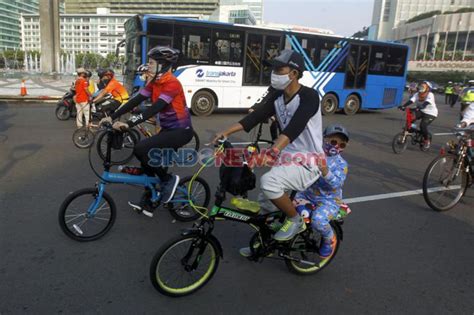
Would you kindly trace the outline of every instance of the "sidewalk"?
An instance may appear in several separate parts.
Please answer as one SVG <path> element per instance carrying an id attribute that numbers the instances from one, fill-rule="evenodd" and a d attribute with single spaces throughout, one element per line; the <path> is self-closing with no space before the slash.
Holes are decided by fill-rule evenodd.
<path id="1" fill-rule="evenodd" d="M 2 78 L 0 75 L 0 100 L 5 99 L 43 100 L 50 99 L 60 99 L 67 91 L 70 87 L 74 79 L 74 76 L 59 76 L 56 79 L 51 77 L 36 75 L 28 75 L 12 74 L 13 78 L 4 74 Z M 20 91 L 22 78 L 25 79 L 25 84 L 27 91 L 27 96 L 24 97 L 20 96 Z"/>

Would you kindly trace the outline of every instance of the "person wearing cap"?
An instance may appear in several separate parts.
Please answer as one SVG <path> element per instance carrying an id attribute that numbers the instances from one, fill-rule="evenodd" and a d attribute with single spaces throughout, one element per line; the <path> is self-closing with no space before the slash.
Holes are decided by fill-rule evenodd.
<path id="1" fill-rule="evenodd" d="M 435 96 L 431 91 L 432 87 L 431 82 L 425 81 L 419 85 L 419 91 L 408 101 L 403 105 L 398 108 L 404 110 L 413 103 L 417 104 L 416 108 L 411 109 L 416 118 L 416 120 L 421 119 L 420 128 L 424 140 L 423 145 L 425 149 L 429 149 L 431 142 L 430 144 L 429 131 L 428 126 L 436 119 L 438 115 L 438 111 L 435 100 Z"/>
<path id="2" fill-rule="evenodd" d="M 75 93 L 74 100 L 77 112 L 76 119 L 76 124 L 78 129 L 84 126 L 84 121 L 86 126 L 89 124 L 90 111 L 90 107 L 89 102 L 92 96 L 88 88 L 89 87 L 87 70 L 83 68 L 78 68 L 76 72 L 78 77 L 75 82 Z"/>
<path id="3" fill-rule="evenodd" d="M 308 154 L 324 156 L 322 145 L 322 125 L 319 96 L 316 91 L 299 83 L 305 69 L 303 57 L 297 52 L 290 50 L 282 50 L 278 56 L 267 62 L 272 66 L 271 85 L 276 93 L 269 93 L 264 103 L 254 107 L 254 111 L 224 131 L 218 132 L 215 137 L 213 142 L 218 143 L 220 139 L 226 138 L 232 134 L 242 130 L 248 132 L 260 123 L 268 120 L 271 116 L 275 116 L 281 128 L 281 132 L 273 145 L 266 153 L 263 161 L 264 165 L 272 166 L 270 170 L 260 178 L 260 187 L 264 196 L 272 202 L 275 206 L 286 214 L 286 219 L 281 229 L 273 236 L 276 241 L 285 241 L 289 240 L 306 229 L 306 225 L 290 199 L 287 191 L 304 191 L 316 181 L 320 175 L 320 171 L 316 164 L 306 161 L 297 160 L 295 156 Z M 292 157 L 292 163 L 278 163 L 279 154 Z"/>
<path id="4" fill-rule="evenodd" d="M 453 82 L 451 81 L 450 80 L 445 88 L 445 104 L 451 104 L 451 97 L 454 92 Z"/>

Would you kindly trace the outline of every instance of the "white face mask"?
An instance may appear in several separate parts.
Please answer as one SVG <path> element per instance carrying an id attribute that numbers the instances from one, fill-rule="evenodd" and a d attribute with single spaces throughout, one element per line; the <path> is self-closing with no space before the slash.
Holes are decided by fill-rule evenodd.
<path id="1" fill-rule="evenodd" d="M 280 75 L 276 74 L 272 71 L 271 76 L 271 86 L 276 89 L 279 90 L 283 90 L 287 87 L 289 86 L 289 85 L 292 81 L 289 76 L 289 74 Z"/>

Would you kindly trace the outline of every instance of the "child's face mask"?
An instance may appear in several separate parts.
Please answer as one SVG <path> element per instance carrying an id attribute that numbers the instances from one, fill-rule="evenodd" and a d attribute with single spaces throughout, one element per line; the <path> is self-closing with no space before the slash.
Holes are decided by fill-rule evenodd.
<path id="1" fill-rule="evenodd" d="M 333 156 L 339 154 L 344 150 L 346 146 L 346 142 L 341 142 L 335 139 L 329 139 L 325 139 L 325 141 L 323 147 L 323 148 L 327 156 Z"/>

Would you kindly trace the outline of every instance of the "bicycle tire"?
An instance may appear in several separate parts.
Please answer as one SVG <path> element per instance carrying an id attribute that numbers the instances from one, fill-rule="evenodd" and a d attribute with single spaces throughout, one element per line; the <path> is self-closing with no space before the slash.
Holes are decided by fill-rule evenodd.
<path id="1" fill-rule="evenodd" d="M 96 233 L 92 235 L 88 236 L 82 236 L 80 232 L 82 229 L 78 230 L 73 224 L 72 231 L 68 224 L 66 217 L 68 208 L 74 200 L 80 197 L 85 195 L 89 195 L 96 196 L 98 192 L 97 188 L 85 188 L 76 191 L 68 195 L 63 202 L 60 207 L 58 215 L 59 224 L 63 232 L 69 237 L 74 240 L 82 242 L 94 241 L 102 237 L 109 232 L 113 225 L 115 221 L 116 217 L 116 206 L 114 202 L 112 197 L 107 193 L 103 191 L 103 197 L 109 206 L 110 210 L 110 216 L 104 228 L 100 230 Z"/>
<path id="2" fill-rule="evenodd" d="M 95 136 L 94 132 L 92 132 L 89 128 L 85 127 L 81 127 L 74 132 L 72 138 L 74 144 L 77 148 L 84 149 L 90 148 L 93 145 Z"/>
<path id="3" fill-rule="evenodd" d="M 220 257 L 219 246 L 213 240 L 201 236 L 196 233 L 186 235 L 181 235 L 170 240 L 161 247 L 153 257 L 150 267 L 150 278 L 153 285 L 158 292 L 167 296 L 174 297 L 182 297 L 194 293 L 208 283 L 215 273 L 219 265 Z M 204 268 L 204 274 L 191 283 L 183 287 L 172 287 L 171 280 L 174 276 L 169 269 L 160 273 L 160 266 L 165 263 L 165 259 L 169 256 L 172 250 L 177 248 L 178 245 L 184 244 L 184 242 L 192 242 L 188 245 L 191 246 L 197 242 L 204 242 L 204 255 L 209 248 L 210 259 L 209 266 Z M 187 271 L 183 265 L 184 256 L 182 258 L 178 256 L 176 259 L 177 265 L 186 273 L 191 273 L 191 271 Z M 198 263 L 197 269 L 205 260 L 203 255 L 198 259 L 196 254 L 193 261 Z M 179 256 L 188 254 L 191 249 L 190 247 Z M 195 275 L 198 269 L 192 271 Z M 191 258 L 193 258 L 193 252 L 191 252 Z"/>
<path id="4" fill-rule="evenodd" d="M 312 249 L 313 253 L 318 259 L 317 265 L 311 266 L 308 264 L 302 263 L 299 266 L 296 261 L 285 257 L 285 263 L 288 269 L 293 273 L 299 275 L 311 275 L 317 273 L 329 265 L 335 257 L 337 253 L 342 239 L 338 229 L 332 227 L 333 231 L 336 236 L 336 246 L 332 255 L 327 258 L 321 258 L 317 253 L 317 248 Z M 291 256 L 291 250 L 302 246 L 297 243 L 302 241 L 304 244 L 303 246 L 306 248 L 307 245 L 302 236 L 302 234 L 299 234 L 291 240 L 289 244 L 290 254 Z M 301 255 L 301 257 L 296 257 L 299 259 L 308 261 L 309 258 L 304 255 L 308 253 L 304 248 L 303 251 L 298 251 Z M 315 235 L 318 233 L 313 230 L 309 232 Z M 319 236 L 318 245 L 321 241 L 319 233 L 317 236 Z M 301 266 L 308 266 L 306 268 Z"/>
<path id="5" fill-rule="evenodd" d="M 400 154 L 406 150 L 408 143 L 407 138 L 406 136 L 405 141 L 406 142 L 402 143 L 400 141 L 402 138 L 403 140 L 404 132 L 399 132 L 401 133 L 396 134 L 393 139 L 392 142 L 392 149 L 395 154 Z"/>
<path id="6" fill-rule="evenodd" d="M 450 203 L 444 206 L 441 206 L 434 201 L 433 192 L 428 191 L 434 188 L 428 187 L 429 183 L 430 177 L 434 169 L 438 163 L 443 159 L 455 159 L 458 157 L 450 154 L 436 157 L 428 166 L 425 172 L 423 179 L 423 184 L 422 188 L 425 201 L 433 210 L 441 212 L 442 211 L 446 211 L 454 207 L 461 199 L 465 193 L 467 188 L 468 180 L 468 174 L 464 171 L 462 166 L 461 168 L 461 183 L 460 190 Z M 440 184 L 446 179 L 445 177 Z M 453 168 L 449 171 L 452 172 Z"/>
<path id="7" fill-rule="evenodd" d="M 194 221 L 202 216 L 199 213 L 192 209 L 189 204 L 180 207 L 176 207 L 178 204 L 170 202 L 167 206 L 170 213 L 176 220 L 183 222 L 187 222 Z M 201 177 L 197 177 L 194 181 L 198 183 L 203 186 L 204 192 L 204 202 L 196 204 L 197 206 L 207 208 L 209 204 L 210 200 L 211 194 L 210 188 L 207 182 Z M 181 179 L 179 185 L 186 187 L 186 192 L 188 189 L 186 183 L 190 181 L 192 178 L 190 175 Z M 191 187 L 191 194 L 200 187 L 196 186 Z M 178 199 L 181 197 L 177 191 L 173 199 Z M 188 198 L 187 195 L 180 198 Z M 197 198 L 194 200 L 198 200 Z"/>
<path id="8" fill-rule="evenodd" d="M 122 136 L 131 138 L 125 143 L 125 139 L 121 149 L 119 150 L 112 149 L 111 159 L 110 163 L 113 165 L 122 165 L 127 163 L 133 158 L 134 154 L 133 155 L 134 150 L 133 150 L 135 146 L 139 141 L 136 135 L 137 131 L 131 128 L 130 132 L 124 132 Z M 106 157 L 107 140 L 106 135 L 109 133 L 105 132 L 101 132 L 97 138 L 96 148 L 98 155 L 102 161 L 105 161 Z M 130 152 L 127 153 L 122 156 L 114 154 L 114 152 L 118 152 L 123 151 L 124 148 L 129 149 Z"/>

